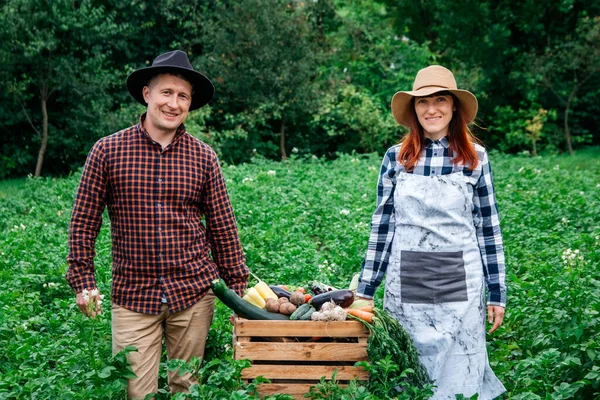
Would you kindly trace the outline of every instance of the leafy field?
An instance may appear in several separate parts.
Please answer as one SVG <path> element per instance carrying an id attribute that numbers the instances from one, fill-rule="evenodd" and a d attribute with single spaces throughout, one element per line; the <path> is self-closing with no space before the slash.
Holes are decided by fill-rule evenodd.
<path id="1" fill-rule="evenodd" d="M 500 207 L 508 264 L 509 302 L 504 326 L 488 340 L 492 367 L 508 389 L 507 399 L 535 399 L 600 398 L 600 159 L 597 147 L 572 158 L 554 156 L 538 157 L 491 155 Z M 0 195 L 0 398 L 72 399 L 122 398 L 126 371 L 124 356 L 111 360 L 109 312 L 95 320 L 88 320 L 76 309 L 74 297 L 65 281 L 68 222 L 79 174 L 66 179 L 31 180 Z M 380 158 L 373 156 L 342 156 L 334 161 L 292 159 L 281 164 L 257 159 L 252 164 L 224 167 L 249 266 L 254 273 L 269 283 L 303 284 L 314 279 L 344 287 L 359 270 L 366 247 Z M 196 398 L 230 398 L 239 387 L 239 371 L 245 364 L 217 360 L 231 360 L 231 327 L 228 320 L 230 312 L 219 303 L 209 340 L 207 362 L 204 372 L 206 393 Z M 106 223 L 97 242 L 98 287 L 108 296 L 110 281 L 110 240 Z M 357 398 L 369 398 L 355 386 L 345 391 Z M 161 385 L 165 387 L 167 366 L 161 367 Z M 248 398 L 248 390 L 240 390 L 236 398 Z M 375 301 L 381 306 L 382 287 Z"/>

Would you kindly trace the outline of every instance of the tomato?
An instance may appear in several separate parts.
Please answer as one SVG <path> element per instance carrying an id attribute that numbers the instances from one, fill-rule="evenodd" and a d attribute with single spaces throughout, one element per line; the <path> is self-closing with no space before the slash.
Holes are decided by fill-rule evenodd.
<path id="1" fill-rule="evenodd" d="M 298 291 L 302 293 L 306 293 L 306 289 L 302 287 L 300 287 L 295 291 Z"/>
<path id="2" fill-rule="evenodd" d="M 313 297 L 309 294 L 305 294 L 304 299 L 305 297 L 305 303 L 309 303 L 307 302 Z"/>

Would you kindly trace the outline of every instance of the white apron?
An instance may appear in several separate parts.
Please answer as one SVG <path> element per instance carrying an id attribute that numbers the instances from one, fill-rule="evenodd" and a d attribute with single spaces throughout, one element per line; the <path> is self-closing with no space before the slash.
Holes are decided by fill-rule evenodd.
<path id="1" fill-rule="evenodd" d="M 438 176 L 420 176 L 401 172 L 397 174 L 394 194 L 395 214 L 395 233 L 386 278 L 384 303 L 386 308 L 401 324 L 411 336 L 419 352 L 421 360 L 437 388 L 432 399 L 455 399 L 455 394 L 462 394 L 468 397 L 478 393 L 480 400 L 492 399 L 505 392 L 505 388 L 492 371 L 489 365 L 485 339 L 485 317 L 486 313 L 483 269 L 474 225 L 482 222 L 474 221 L 472 197 L 467 187 L 467 177 L 460 173 Z"/>

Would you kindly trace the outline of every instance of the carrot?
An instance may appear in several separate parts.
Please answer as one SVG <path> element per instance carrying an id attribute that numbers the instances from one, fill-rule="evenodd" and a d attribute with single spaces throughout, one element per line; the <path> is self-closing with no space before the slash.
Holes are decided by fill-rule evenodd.
<path id="1" fill-rule="evenodd" d="M 358 310 L 363 311 L 371 313 L 373 313 L 374 307 L 375 306 L 369 305 L 367 306 L 362 307 L 355 309 Z"/>
<path id="2" fill-rule="evenodd" d="M 370 312 L 364 311 L 360 309 L 346 309 L 346 310 L 348 314 L 363 320 L 369 323 L 373 323 L 373 320 L 374 314 Z"/>

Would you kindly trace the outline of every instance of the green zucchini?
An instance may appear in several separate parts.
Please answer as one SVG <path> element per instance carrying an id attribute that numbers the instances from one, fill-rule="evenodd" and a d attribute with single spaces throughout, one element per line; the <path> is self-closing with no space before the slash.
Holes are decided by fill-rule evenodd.
<path id="1" fill-rule="evenodd" d="M 252 320 L 289 320 L 289 317 L 283 314 L 273 313 L 267 311 L 250 304 L 237 295 L 233 290 L 229 289 L 222 279 L 217 279 L 211 282 L 211 288 L 216 296 L 220 300 L 228 307 L 234 311 L 238 316 Z"/>
<path id="2" fill-rule="evenodd" d="M 294 312 L 290 317 L 290 320 L 298 320 L 307 312 L 308 312 L 310 308 L 313 308 L 308 304 L 301 304 Z"/>
<path id="3" fill-rule="evenodd" d="M 299 320 L 311 320 L 311 317 L 314 312 L 316 312 L 316 310 L 314 307 L 310 306 L 309 310 L 307 312 L 300 316 Z"/>

